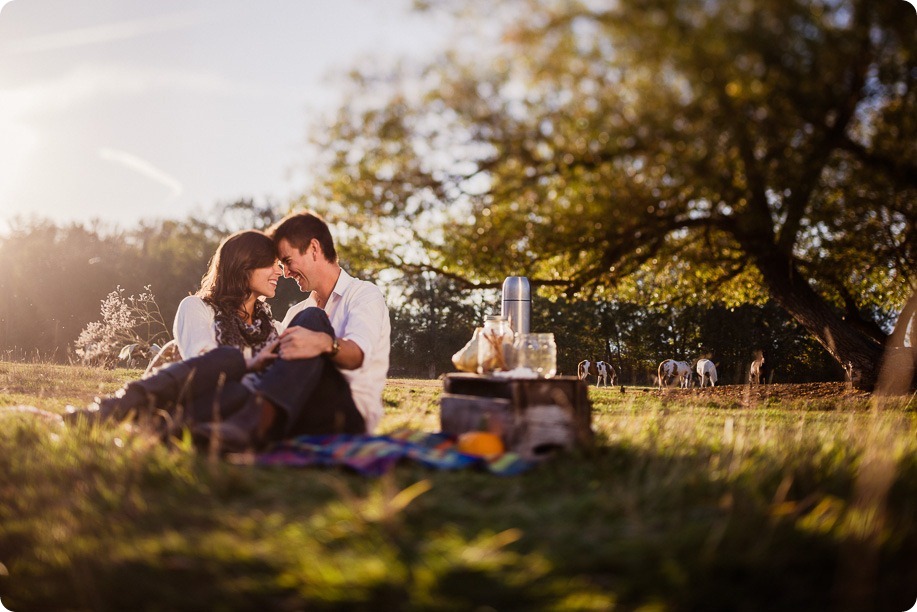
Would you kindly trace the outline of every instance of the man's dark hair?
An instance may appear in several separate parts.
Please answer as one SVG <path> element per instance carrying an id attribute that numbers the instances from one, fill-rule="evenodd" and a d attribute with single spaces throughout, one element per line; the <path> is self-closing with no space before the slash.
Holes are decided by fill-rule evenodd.
<path id="1" fill-rule="evenodd" d="M 313 212 L 307 211 L 305 212 L 289 214 L 269 229 L 267 233 L 277 246 L 284 239 L 288 241 L 290 245 L 301 253 L 307 249 L 313 239 L 318 240 L 327 261 L 334 263 L 338 259 L 333 240 L 328 225 L 320 216 Z"/>

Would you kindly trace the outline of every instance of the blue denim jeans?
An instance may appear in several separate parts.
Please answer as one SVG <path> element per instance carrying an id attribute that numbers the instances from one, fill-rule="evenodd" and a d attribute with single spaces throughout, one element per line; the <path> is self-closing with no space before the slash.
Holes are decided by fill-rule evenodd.
<path id="1" fill-rule="evenodd" d="M 279 410 L 279 421 L 271 432 L 271 438 L 282 438 L 305 434 L 366 433 L 365 421 L 354 403 L 348 382 L 327 356 L 320 355 L 314 358 L 289 360 L 276 359 L 263 373 L 257 386 L 259 392 Z M 318 307 L 310 307 L 297 314 L 290 323 L 290 327 L 297 326 L 335 336 L 326 312 Z"/>
<path id="2" fill-rule="evenodd" d="M 257 385 L 258 391 L 278 409 L 274 426 L 270 433 L 271 440 L 307 434 L 366 433 L 365 421 L 354 403 L 348 382 L 325 354 L 309 359 L 285 360 L 277 359 L 263 372 Z M 244 408 L 252 393 L 240 382 L 245 373 L 245 359 L 237 348 L 223 346 L 210 351 L 203 355 L 167 366 L 146 379 L 130 383 L 127 387 L 132 404 L 145 405 L 150 394 L 161 404 L 178 404 L 184 412 L 181 419 L 196 423 L 225 420 Z M 333 329 L 327 315 L 322 309 L 312 307 L 298 313 L 289 324 L 334 335 Z"/>
<path id="3" fill-rule="evenodd" d="M 193 423 L 225 420 L 243 407 L 251 392 L 240 382 L 246 371 L 245 362 L 241 352 L 233 347 L 223 346 L 197 357 L 171 364 L 158 370 L 149 377 L 128 383 L 122 401 L 126 407 L 142 408 L 151 405 L 167 409 L 180 417 L 180 421 Z"/>

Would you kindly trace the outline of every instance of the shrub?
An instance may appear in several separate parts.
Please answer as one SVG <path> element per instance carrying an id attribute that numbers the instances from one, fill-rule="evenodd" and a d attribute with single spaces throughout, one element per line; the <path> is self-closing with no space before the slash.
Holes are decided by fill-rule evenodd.
<path id="1" fill-rule="evenodd" d="M 102 320 L 87 324 L 75 342 L 75 353 L 83 364 L 94 365 L 111 368 L 122 362 L 130 368 L 144 359 L 148 360 L 156 350 L 155 345 L 168 341 L 170 335 L 151 289 L 148 284 L 139 295 L 124 296 L 124 289 L 118 285 L 101 303 Z"/>

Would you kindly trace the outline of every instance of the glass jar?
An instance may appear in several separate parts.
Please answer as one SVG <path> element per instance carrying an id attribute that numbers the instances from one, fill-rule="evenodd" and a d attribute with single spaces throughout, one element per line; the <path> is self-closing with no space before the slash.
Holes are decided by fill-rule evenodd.
<path id="1" fill-rule="evenodd" d="M 486 317 L 478 342 L 478 374 L 486 374 L 496 371 L 505 371 L 509 369 L 508 358 L 512 350 L 513 334 L 507 320 L 500 316 L 492 315 Z"/>
<path id="2" fill-rule="evenodd" d="M 529 369 L 534 372 L 537 376 L 547 378 L 553 377 L 556 373 L 556 361 L 557 351 L 553 333 L 529 333 L 527 334 L 518 334 L 515 343 L 516 367 Z"/>

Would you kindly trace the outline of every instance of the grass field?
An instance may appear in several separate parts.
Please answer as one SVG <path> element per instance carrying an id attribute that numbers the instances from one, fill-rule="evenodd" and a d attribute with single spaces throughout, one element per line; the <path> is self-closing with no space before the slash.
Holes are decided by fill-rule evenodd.
<path id="1" fill-rule="evenodd" d="M 66 429 L 38 413 L 0 408 L 0 602 L 10 610 L 732 610 L 909 610 L 917 600 L 917 416 L 913 397 L 882 404 L 837 385 L 751 392 L 741 386 L 706 392 L 590 388 L 596 448 L 558 456 L 521 476 L 502 477 L 475 470 L 442 472 L 404 463 L 382 478 L 367 478 L 337 469 L 268 469 L 232 465 L 197 453 L 185 442 L 166 447 L 146 432 L 126 426 Z M 140 372 L 0 362 L 0 406 L 32 406 L 55 414 L 113 390 Z M 386 388 L 383 433 L 404 427 L 436 432 L 441 381 L 391 380 Z"/>

